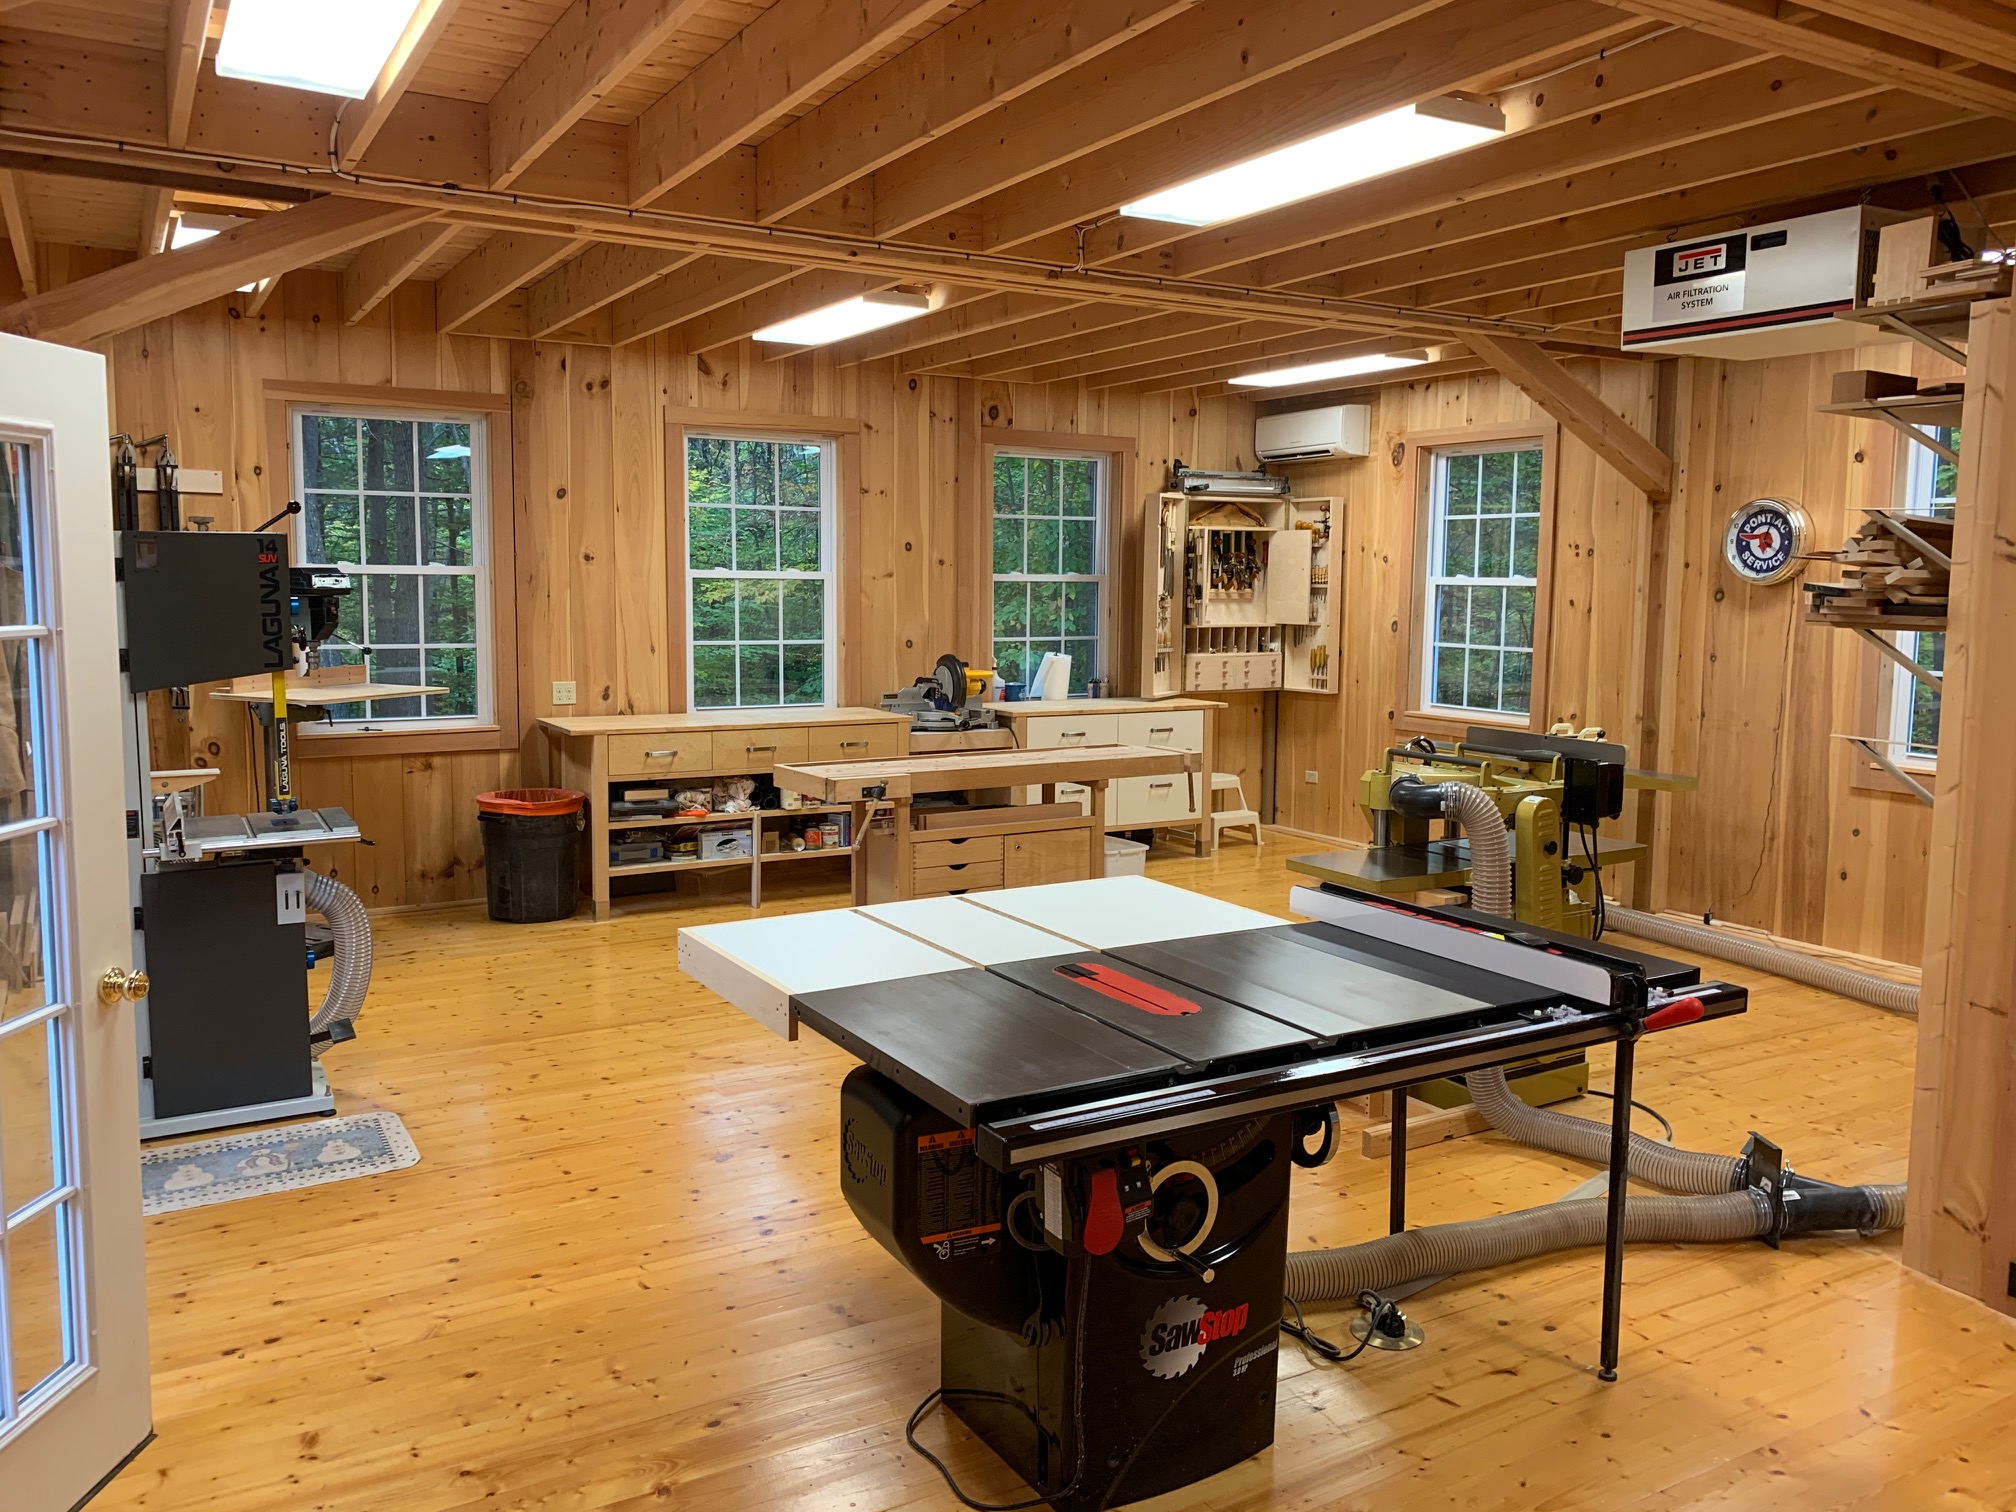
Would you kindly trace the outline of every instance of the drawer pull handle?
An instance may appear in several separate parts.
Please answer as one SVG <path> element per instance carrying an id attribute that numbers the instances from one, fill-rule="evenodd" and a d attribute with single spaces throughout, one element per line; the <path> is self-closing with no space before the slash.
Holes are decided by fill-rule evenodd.
<path id="1" fill-rule="evenodd" d="M 1082 730 L 1060 732 L 1060 738 L 1067 739 L 1082 739 L 1086 738 L 1087 732 Z"/>
<path id="2" fill-rule="evenodd" d="M 1173 787 L 1173 780 L 1164 780 L 1166 781 L 1152 782 L 1149 785 L 1151 789 L 1168 789 Z"/>
<path id="3" fill-rule="evenodd" d="M 841 749 L 858 748 L 867 748 L 871 742 L 865 740 L 846 740 L 839 743 Z"/>
<path id="4" fill-rule="evenodd" d="M 968 863 L 952 863 L 947 865 L 947 869 L 954 870 L 963 870 Z"/>
<path id="5" fill-rule="evenodd" d="M 766 751 L 773 752 L 777 749 L 776 745 L 772 744 L 766 745 L 749 745 L 745 747 L 746 752 L 753 753 Z"/>
<path id="6" fill-rule="evenodd" d="M 1174 727 L 1150 727 L 1149 732 L 1151 735 L 1160 734 L 1174 734 Z"/>
<path id="7" fill-rule="evenodd" d="M 659 758 L 668 759 L 677 757 L 680 752 L 676 749 L 652 750 L 646 750 L 643 754 L 648 758 Z"/>

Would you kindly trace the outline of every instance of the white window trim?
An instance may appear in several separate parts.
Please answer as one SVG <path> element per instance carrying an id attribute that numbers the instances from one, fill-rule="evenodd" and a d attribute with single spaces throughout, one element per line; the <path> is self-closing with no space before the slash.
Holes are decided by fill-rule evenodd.
<path id="1" fill-rule="evenodd" d="M 988 503 L 990 580 L 987 613 L 989 660 L 994 660 L 994 643 L 999 638 L 993 631 L 994 595 L 999 583 L 1090 583 L 1097 586 L 1099 609 L 1092 640 L 1094 667 L 1085 670 L 1085 678 L 1108 677 L 1108 627 L 1112 610 L 1109 587 L 1110 569 L 1107 542 L 1111 503 L 1113 460 L 1111 453 L 1054 448 L 1018 448 L 998 443 L 993 449 L 993 459 L 1084 460 L 1094 466 L 1094 510 L 1092 524 L 1095 572 L 1089 574 L 992 572 L 992 521 L 1001 517 L 993 510 L 991 467 L 986 482 Z M 1024 514 L 1010 517 L 1026 520 L 1050 517 Z M 1021 640 L 1026 647 L 1035 637 L 1025 634 Z M 1060 634 L 1059 640 L 1085 639 Z M 1025 565 L 1027 554 L 1025 525 Z"/>
<path id="2" fill-rule="evenodd" d="M 489 416 L 486 412 L 382 407 L 345 402 L 295 401 L 286 407 L 291 465 L 290 498 L 303 502 L 302 512 L 294 517 L 289 542 L 296 562 L 306 563 L 307 510 L 306 459 L 300 424 L 303 415 L 330 415 L 353 418 L 469 425 L 472 548 L 475 588 L 476 711 L 469 715 L 368 718 L 357 720 L 330 721 L 315 727 L 313 735 L 320 738 L 415 732 L 445 732 L 495 728 L 497 720 L 493 612 L 494 590 L 491 547 L 493 499 L 489 469 Z M 370 644 L 362 603 L 366 578 L 379 570 L 354 562 L 331 562 L 356 578 L 359 623 L 367 630 L 365 645 Z M 397 569 L 383 575 L 472 576 L 461 567 L 417 566 Z M 426 685 L 425 653 L 422 649 L 421 686 Z M 419 606 L 424 631 L 424 591 Z M 360 547 L 364 522 L 359 514 Z M 416 480 L 415 500 L 422 496 Z"/>
<path id="3" fill-rule="evenodd" d="M 1529 588 L 1535 594 L 1534 641 L 1541 639 L 1539 572 L 1530 578 L 1514 576 L 1447 576 L 1436 573 L 1435 564 L 1443 560 L 1446 522 L 1439 502 L 1445 497 L 1448 460 L 1452 457 L 1531 452 L 1540 458 L 1543 497 L 1533 515 L 1537 547 L 1545 544 L 1545 442 L 1537 436 L 1529 440 L 1497 440 L 1434 446 L 1429 456 L 1426 551 L 1420 574 L 1420 611 L 1416 630 L 1420 634 L 1419 681 L 1415 693 L 1420 711 L 1433 716 L 1470 719 L 1478 723 L 1528 724 L 1538 697 L 1538 644 L 1525 648 L 1530 658 L 1528 711 L 1482 708 L 1441 702 L 1435 694 L 1438 635 L 1438 590 L 1444 587 Z M 1500 688 L 1502 696 L 1503 670 L 1501 659 Z"/>
<path id="4" fill-rule="evenodd" d="M 1888 678 L 1884 699 L 1884 721 L 1892 759 L 1907 770 L 1926 772 L 1936 771 L 1936 750 L 1929 755 L 1911 748 L 1911 724 L 1918 683 L 1911 673 L 1886 658 L 1881 661 L 1881 674 Z M 1928 448 L 1911 441 L 1903 446 L 1902 508 L 1909 514 L 1934 515 L 1936 476 L 1941 459 Z M 1915 657 L 1918 632 L 1905 631 L 1893 635 L 1893 643 L 1908 657 Z"/>
<path id="5" fill-rule="evenodd" d="M 690 488 L 690 472 L 683 474 L 681 492 L 686 504 L 681 551 L 686 578 L 686 607 L 684 671 L 687 710 L 699 713 L 749 709 L 795 710 L 838 706 L 839 649 L 837 643 L 837 602 L 836 583 L 837 537 L 836 481 L 839 458 L 839 441 L 832 435 L 798 435 L 687 425 L 682 434 L 681 465 L 683 469 L 695 440 L 752 441 L 775 445 L 816 446 L 821 450 L 820 493 L 820 570 L 813 572 L 797 569 L 763 572 L 729 568 L 694 569 L 691 565 L 690 549 L 693 509 L 720 506 L 694 503 Z M 697 701 L 694 674 L 694 582 L 708 580 L 820 581 L 823 585 L 823 700 L 819 703 L 702 705 Z M 742 646 L 737 624 L 737 640 L 707 644 Z M 738 663 L 737 695 L 740 690 Z"/>

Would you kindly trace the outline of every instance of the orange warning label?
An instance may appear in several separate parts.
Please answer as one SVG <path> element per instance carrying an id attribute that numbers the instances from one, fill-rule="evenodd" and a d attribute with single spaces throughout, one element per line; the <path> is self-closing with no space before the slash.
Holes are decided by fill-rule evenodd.
<path id="1" fill-rule="evenodd" d="M 919 1242 L 926 1244 L 953 1242 L 968 1238 L 1000 1232 L 1001 1224 L 992 1223 L 935 1234 L 922 1236 Z"/>
<path id="2" fill-rule="evenodd" d="M 918 1148 L 920 1152 L 926 1152 L 954 1148 L 974 1143 L 975 1131 L 963 1129 L 937 1134 L 920 1136 L 918 1140 Z"/>

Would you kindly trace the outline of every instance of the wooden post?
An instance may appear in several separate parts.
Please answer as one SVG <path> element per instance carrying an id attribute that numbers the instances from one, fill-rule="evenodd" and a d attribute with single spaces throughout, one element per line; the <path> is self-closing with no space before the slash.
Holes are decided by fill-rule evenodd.
<path id="1" fill-rule="evenodd" d="M 2016 431 L 2007 408 L 2016 376 L 2016 303 L 2006 299 L 1976 304 L 1971 326 L 1932 837 L 1904 1255 L 1908 1265 L 2005 1313 L 2016 1314 L 2011 1267 L 2016 1260 L 2016 1040 L 2009 1027 L 2016 1000 L 2016 785 L 2009 777 L 2010 752 L 2016 749 L 2016 701 L 2009 697 L 2010 667 L 2016 663 L 2016 488 Z"/>

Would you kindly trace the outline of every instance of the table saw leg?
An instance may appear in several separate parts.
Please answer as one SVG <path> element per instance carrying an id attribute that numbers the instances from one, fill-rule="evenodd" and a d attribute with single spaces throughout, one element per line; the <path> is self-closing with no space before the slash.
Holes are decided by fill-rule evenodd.
<path id="1" fill-rule="evenodd" d="M 1407 1126 L 1409 1088 L 1404 1086 L 1394 1089 L 1390 1095 L 1391 1111 L 1391 1134 L 1389 1182 L 1389 1233 L 1403 1232 L 1406 1226 Z"/>
<path id="2" fill-rule="evenodd" d="M 1606 1240 L 1599 1378 L 1605 1381 L 1616 1381 L 1621 1329 L 1621 1293 L 1624 1261 L 1629 1148 L 1635 1054 L 1635 1041 L 1627 1037 L 1617 1042 L 1612 1094 L 1613 1114 L 1607 1199 Z"/>

